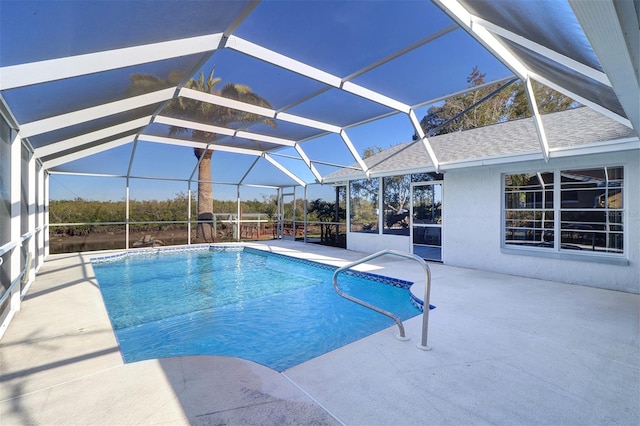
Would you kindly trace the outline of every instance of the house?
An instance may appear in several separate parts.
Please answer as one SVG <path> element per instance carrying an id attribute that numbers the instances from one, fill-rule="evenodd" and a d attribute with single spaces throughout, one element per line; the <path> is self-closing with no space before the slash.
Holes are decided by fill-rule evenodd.
<path id="1" fill-rule="evenodd" d="M 639 273 L 640 261 L 640 195 L 636 183 L 640 181 L 640 153 L 634 131 L 586 107 L 582 107 L 541 116 L 549 144 L 550 159 L 546 162 L 542 156 L 532 117 L 429 138 L 430 143 L 441 162 L 437 171 L 420 141 L 400 144 L 365 159 L 370 175 L 354 168 L 345 168 L 326 176 L 325 182 L 350 187 L 347 244 L 348 249 L 371 252 L 387 248 L 421 255 L 451 265 L 637 293 L 640 289 Z M 374 225 L 359 226 L 358 210 L 364 199 L 359 182 L 376 181 L 375 210 L 384 211 L 384 203 L 391 195 L 386 193 L 385 178 L 403 177 L 404 189 L 414 200 L 406 206 L 411 210 L 409 226 L 401 232 L 394 231 L 381 213 Z M 419 208 L 425 192 L 440 212 L 426 220 Z M 527 180 L 515 185 L 511 177 L 525 175 Z"/>

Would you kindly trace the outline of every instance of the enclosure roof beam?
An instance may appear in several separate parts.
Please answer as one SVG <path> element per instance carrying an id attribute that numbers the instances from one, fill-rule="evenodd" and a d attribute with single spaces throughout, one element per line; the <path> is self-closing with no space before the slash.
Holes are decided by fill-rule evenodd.
<path id="1" fill-rule="evenodd" d="M 257 164 L 260 159 L 260 157 L 257 157 L 252 163 L 245 173 L 239 181 L 239 185 L 242 185 L 244 181 Z"/>
<path id="2" fill-rule="evenodd" d="M 605 116 L 614 120 L 627 127 L 632 128 L 631 121 L 625 117 L 615 113 L 608 109 L 580 95 L 561 86 L 541 75 L 531 72 L 530 77 L 531 79 L 539 82 L 552 89 L 564 94 L 579 103 L 583 105 L 587 106 Z"/>
<path id="3" fill-rule="evenodd" d="M 340 78 L 331 74 L 286 56 L 233 35 L 231 35 L 227 42 L 226 47 L 288 70 L 339 89 L 342 82 Z"/>
<path id="4" fill-rule="evenodd" d="M 256 141 L 270 143 L 278 145 L 287 146 L 292 147 L 296 145 L 296 142 L 292 140 L 255 133 L 242 130 L 240 130 L 235 133 L 236 138 L 237 137 L 248 139 Z"/>
<path id="5" fill-rule="evenodd" d="M 168 88 L 146 94 L 112 102 L 44 119 L 20 125 L 19 136 L 24 138 L 78 124 L 115 114 L 158 103 L 172 98 L 176 88 Z"/>
<path id="6" fill-rule="evenodd" d="M 232 35 L 225 46 L 253 57 L 315 80 L 336 88 L 340 88 L 345 91 L 401 112 L 408 112 L 410 106 L 401 102 L 378 93 L 361 86 L 348 81 L 344 81 L 339 77 L 303 63 L 286 56 L 243 39 Z"/>
<path id="7" fill-rule="evenodd" d="M 311 164 L 321 164 L 333 167 L 340 168 L 356 170 L 361 171 L 361 168 L 353 165 L 347 165 L 328 162 L 314 159 L 315 160 L 311 160 Z M 275 157 L 289 158 L 292 159 L 299 160 L 300 158 L 296 156 L 284 154 L 276 152 L 272 152 L 269 154 Z"/>
<path id="8" fill-rule="evenodd" d="M 548 142 L 542 121 L 541 116 L 538 109 L 536 100 L 532 85 L 530 77 L 525 80 L 525 86 L 530 109 L 532 113 L 535 127 L 540 145 L 541 151 L 543 155 L 545 162 L 549 162 L 549 146 Z"/>
<path id="9" fill-rule="evenodd" d="M 241 111 L 259 115 L 309 127 L 327 131 L 334 133 L 339 133 L 342 129 L 338 126 L 306 118 L 283 112 L 276 112 L 275 110 L 246 103 L 216 95 L 182 87 L 179 92 L 179 96 L 181 96 L 204 102 L 225 107 L 232 108 Z"/>
<path id="10" fill-rule="evenodd" d="M 606 74 L 582 63 L 570 58 L 555 51 L 516 34 L 503 28 L 476 16 L 471 17 L 473 28 L 480 26 L 488 30 L 492 33 L 498 35 L 523 47 L 550 59 L 564 66 L 605 85 L 612 86 Z"/>
<path id="11" fill-rule="evenodd" d="M 637 99 L 630 99 L 638 92 L 637 79 L 635 88 L 632 89 L 622 83 L 630 81 L 628 78 L 612 79 L 616 72 L 629 76 L 634 74 L 628 64 L 633 62 L 628 53 L 634 49 L 627 49 L 627 44 L 620 25 L 608 24 L 618 19 L 615 13 L 616 6 L 612 0 L 606 0 L 593 2 L 570 0 L 571 6 L 579 20 L 586 33 L 590 35 L 590 41 L 605 70 L 606 78 L 620 99 L 624 99 L 623 94 L 629 99 L 628 105 L 636 111 L 637 121 L 640 122 L 640 113 Z M 485 25 L 485 21 L 471 14 L 456 0 L 432 0 L 464 28 L 497 58 L 515 73 L 521 80 L 525 81 L 530 78 L 544 84 L 601 113 L 631 128 L 631 122 L 626 118 L 605 108 L 598 104 L 574 93 L 542 76 L 531 71 L 506 48 Z M 593 74 L 583 66 L 579 66 L 574 62 L 572 66 L 566 60 L 560 64 L 573 68 L 579 68 L 579 72 L 584 75 Z M 606 61 L 602 61 L 603 55 L 608 55 L 613 58 L 612 63 L 618 63 L 610 70 L 606 68 Z M 637 19 L 634 27 L 630 24 L 628 34 L 638 34 Z M 555 51 L 551 56 L 546 56 L 552 60 L 563 59 Z M 612 37 L 618 39 L 621 43 L 612 43 Z M 623 57 L 622 61 L 614 60 L 619 56 Z M 633 15 L 632 10 L 627 10 L 629 16 Z M 499 27 L 491 26 L 492 30 L 496 31 Z M 605 80 L 600 74 L 596 79 Z M 616 81 L 621 82 L 617 91 Z M 537 52 L 543 54 L 543 50 L 538 48 Z M 640 123 L 634 127 L 638 130 Z M 611 48 L 618 45 L 618 49 Z M 625 4 L 630 2 L 618 2 Z M 554 51 L 544 51 L 549 53 Z"/>
<path id="12" fill-rule="evenodd" d="M 601 61 L 606 72 L 602 72 L 565 56 L 476 16 L 469 15 L 472 33 L 481 35 L 482 31 L 478 32 L 478 28 L 484 28 L 492 34 L 496 34 L 554 61 L 608 87 L 612 87 L 621 100 L 628 99 L 628 108 L 623 107 L 629 117 L 639 117 L 634 127 L 640 129 L 640 102 L 631 93 L 638 93 L 637 69 L 634 71 L 633 62 L 638 63 L 638 53 L 634 59 L 630 53 L 640 51 L 637 39 L 634 46 L 629 47 L 633 40 L 626 42 L 622 29 L 625 25 L 616 25 L 619 14 L 614 13 L 617 8 L 634 7 L 628 2 L 620 2 L 614 5 L 611 1 L 587 2 L 570 0 L 571 7 L 587 33 L 598 58 L 610 58 L 615 65 L 609 65 L 607 60 Z M 526 76 L 568 96 L 575 100 L 628 127 L 633 127 L 630 120 L 603 107 L 598 104 L 562 87 L 543 76 L 528 70 Z M 637 35 L 638 22 L 634 10 L 627 10 L 622 16 L 620 24 L 631 19 L 630 27 L 634 27 Z M 609 76 L 621 77 L 615 80 L 625 82 L 617 85 L 612 84 Z M 632 89 L 627 86 L 633 80 L 637 85 Z M 614 22 L 614 25 L 603 25 L 603 22 Z M 483 40 L 490 42 L 489 36 L 484 35 Z M 616 38 L 618 43 L 612 43 L 612 38 Z M 629 109 L 633 111 L 628 115 Z"/>
<path id="13" fill-rule="evenodd" d="M 320 183 L 322 182 L 322 177 L 318 171 L 300 145 L 301 144 L 297 144 L 296 143 L 294 147 L 300 156 L 312 173 L 316 179 L 317 182 Z"/>
<path id="14" fill-rule="evenodd" d="M 178 127 L 186 129 L 190 129 L 219 134 L 229 136 L 233 136 L 235 132 L 233 129 L 217 126 L 200 123 L 188 120 L 180 119 L 160 115 L 153 118 L 153 122 L 155 123 Z"/>
<path id="15" fill-rule="evenodd" d="M 500 86 L 496 88 L 489 93 L 484 96 L 480 99 L 456 114 L 452 117 L 447 119 L 442 123 L 435 127 L 429 130 L 429 134 L 426 136 L 430 137 L 435 135 L 442 129 L 451 123 L 455 121 L 480 105 L 493 97 L 500 92 L 505 89 L 518 80 L 517 78 L 513 78 L 508 81 Z"/>
<path id="16" fill-rule="evenodd" d="M 167 137 L 145 134 L 140 134 L 137 140 L 142 141 L 158 143 L 181 146 L 193 148 L 208 149 L 216 151 L 220 151 L 255 156 L 259 156 L 263 155 L 263 151 L 215 144 L 211 143 L 199 142 L 191 140 L 172 137 Z"/>
<path id="17" fill-rule="evenodd" d="M 293 146 L 297 143 L 292 140 L 254 133 L 240 130 L 236 130 L 228 128 L 200 123 L 192 121 L 163 116 L 155 116 L 154 122 L 171 126 L 192 129 L 235 137 L 238 137 L 285 146 Z"/>
<path id="18" fill-rule="evenodd" d="M 474 23 L 475 16 L 470 13 L 456 0 L 433 0 L 439 7 L 475 38 L 497 58 L 499 59 L 521 79 L 525 80 L 528 74 L 527 68 L 507 49 L 499 42 L 494 35 L 481 25 Z"/>
<path id="19" fill-rule="evenodd" d="M 436 40 L 460 28 L 457 24 L 451 24 L 449 26 L 439 30 L 409 45 L 404 48 L 400 49 L 385 57 L 343 78 L 343 81 L 350 81 L 359 76 L 373 70 L 406 54 L 412 51 Z"/>
<path id="20" fill-rule="evenodd" d="M 496 57 L 501 61 L 519 77 L 524 82 L 530 84 L 531 73 L 527 67 L 517 58 L 498 40 L 494 34 L 485 27 L 486 21 L 482 20 L 468 12 L 457 0 L 433 0 L 438 5 L 455 20 Z M 537 133 L 542 152 L 544 158 L 548 160 L 548 146 L 542 122 L 538 113 L 538 118 L 535 119 Z M 536 116 L 537 109 L 533 95 L 533 91 L 527 90 L 527 94 L 529 99 L 529 104 L 532 109 L 532 115 Z M 498 28 L 492 27 L 493 31 Z M 561 92 L 566 93 L 564 89 Z"/>
<path id="21" fill-rule="evenodd" d="M 148 116 L 141 118 L 81 135 L 79 136 L 63 140 L 34 149 L 34 154 L 37 159 L 70 149 L 75 148 L 94 142 L 98 140 L 130 131 L 140 129 L 148 125 L 152 117 Z"/>
<path id="22" fill-rule="evenodd" d="M 420 123 L 417 118 L 414 110 L 413 109 L 409 112 L 408 116 L 414 128 L 414 129 L 426 151 L 436 171 L 439 172 L 440 164 L 430 142 L 424 132 Z"/>
<path id="23" fill-rule="evenodd" d="M 342 129 L 341 127 L 327 123 L 303 117 L 298 116 L 288 113 L 282 112 L 278 112 L 275 116 L 275 118 L 283 121 L 301 125 L 333 133 L 339 133 Z"/>
<path id="24" fill-rule="evenodd" d="M 624 111 L 636 133 L 640 134 L 640 102 L 638 95 L 640 88 L 640 39 L 639 35 L 640 19 L 638 8 L 638 2 L 606 0 L 594 1 L 583 1 L 569 0 L 570 5 L 574 12 L 604 70 L 611 82 L 612 87 Z"/>
<path id="25" fill-rule="evenodd" d="M 188 179 L 189 183 L 190 183 L 194 180 L 194 176 L 196 176 L 199 171 L 200 164 L 207 153 L 206 150 L 210 148 L 208 144 L 205 149 L 204 148 L 198 157 L 197 156 L 197 161 L 194 165 Z M 201 147 L 197 147 L 195 148 L 202 149 Z"/>
<path id="26" fill-rule="evenodd" d="M 409 112 L 410 106 L 397 100 L 391 98 L 369 89 L 348 81 L 341 85 L 342 90 L 387 107 L 400 112 L 407 113 Z"/>
<path id="27" fill-rule="evenodd" d="M 367 176 L 369 176 L 369 169 L 365 162 L 357 151 L 347 134 L 343 129 L 340 133 L 341 138 L 353 157 Z"/>
<path id="28" fill-rule="evenodd" d="M 275 110 L 243 102 L 217 95 L 216 95 L 184 87 L 179 90 L 179 96 L 180 96 L 207 103 L 234 109 L 271 118 L 275 118 Z"/>
<path id="29" fill-rule="evenodd" d="M 222 37 L 222 33 L 213 34 L 182 39 L 92 53 L 8 66 L 0 68 L 0 90 L 5 90 L 90 74 L 152 62 L 215 50 L 218 46 Z"/>
<path id="30" fill-rule="evenodd" d="M 134 141 L 134 136 L 131 135 L 96 146 L 84 149 L 78 150 L 68 154 L 53 158 L 42 163 L 44 169 L 49 169 L 71 161 L 77 160 L 98 153 L 130 143 Z"/>
<path id="31" fill-rule="evenodd" d="M 289 177 L 303 187 L 306 187 L 307 184 L 301 179 L 294 174 L 282 165 L 267 153 L 264 153 L 263 156 L 267 161 L 273 165 L 278 169 Z"/>

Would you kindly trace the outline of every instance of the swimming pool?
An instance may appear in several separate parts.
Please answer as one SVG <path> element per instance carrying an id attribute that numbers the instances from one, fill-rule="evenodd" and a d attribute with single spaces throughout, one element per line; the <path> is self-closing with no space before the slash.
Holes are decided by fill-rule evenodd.
<path id="1" fill-rule="evenodd" d="M 335 293 L 332 284 L 334 267 L 246 247 L 213 247 L 183 250 L 149 250 L 91 260 L 125 362 L 184 355 L 227 355 L 251 360 L 281 371 L 393 325 L 391 319 L 342 298 Z M 394 313 L 403 321 L 421 312 L 412 302 L 409 290 L 410 282 L 375 275 L 349 271 L 340 275 L 340 287 L 345 292 Z"/>

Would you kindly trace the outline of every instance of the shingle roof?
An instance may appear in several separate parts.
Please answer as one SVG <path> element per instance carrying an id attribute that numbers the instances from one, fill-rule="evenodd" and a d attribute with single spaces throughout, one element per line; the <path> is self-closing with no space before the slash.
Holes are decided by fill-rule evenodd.
<path id="1" fill-rule="evenodd" d="M 504 162 L 514 161 L 514 156 L 531 154 L 542 158 L 541 149 L 533 118 L 526 118 L 469 130 L 431 137 L 429 141 L 441 166 L 446 169 L 446 165 L 504 157 Z M 550 150 L 569 147 L 583 146 L 629 138 L 637 138 L 633 130 L 586 107 L 544 115 L 542 119 Z M 399 144 L 364 160 L 373 176 L 378 176 L 430 171 L 435 169 L 421 141 Z M 364 171 L 346 167 L 325 177 L 325 182 L 334 182 L 342 180 L 364 178 Z"/>

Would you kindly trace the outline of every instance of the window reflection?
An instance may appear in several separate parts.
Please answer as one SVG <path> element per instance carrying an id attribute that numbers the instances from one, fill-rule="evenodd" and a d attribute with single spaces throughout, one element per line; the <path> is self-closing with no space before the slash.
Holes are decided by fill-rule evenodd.
<path id="1" fill-rule="evenodd" d="M 540 172 L 536 173 L 529 173 L 505 175 L 505 245 L 520 245 L 550 247 L 554 247 L 554 197 L 553 172 Z"/>
<path id="2" fill-rule="evenodd" d="M 561 172 L 561 244 L 563 249 L 574 250 L 585 250 L 623 253 L 623 167 L 607 167 L 595 169 L 566 170 Z"/>
<path id="3" fill-rule="evenodd" d="M 378 233 L 378 222 L 379 210 L 378 203 L 379 179 L 364 179 L 350 182 L 350 232 L 359 232 Z"/>
<path id="4" fill-rule="evenodd" d="M 395 235 L 409 235 L 409 220 L 410 186 L 410 175 L 402 176 L 391 176 L 383 178 L 383 209 L 384 214 L 383 221 L 383 233 Z"/>
<path id="5" fill-rule="evenodd" d="M 320 185 L 309 185 L 307 188 L 307 237 L 306 242 L 332 246 L 346 248 L 346 186 L 325 187 Z"/>
<path id="6" fill-rule="evenodd" d="M 624 174 L 623 167 L 602 167 L 596 168 L 504 175 L 504 207 L 505 220 L 504 245 L 555 248 L 562 251 L 589 251 L 603 253 L 624 253 L 624 202 L 623 198 Z M 560 186 L 554 186 L 554 177 L 559 178 Z M 556 247 L 556 234 L 559 234 L 559 247 Z"/>

